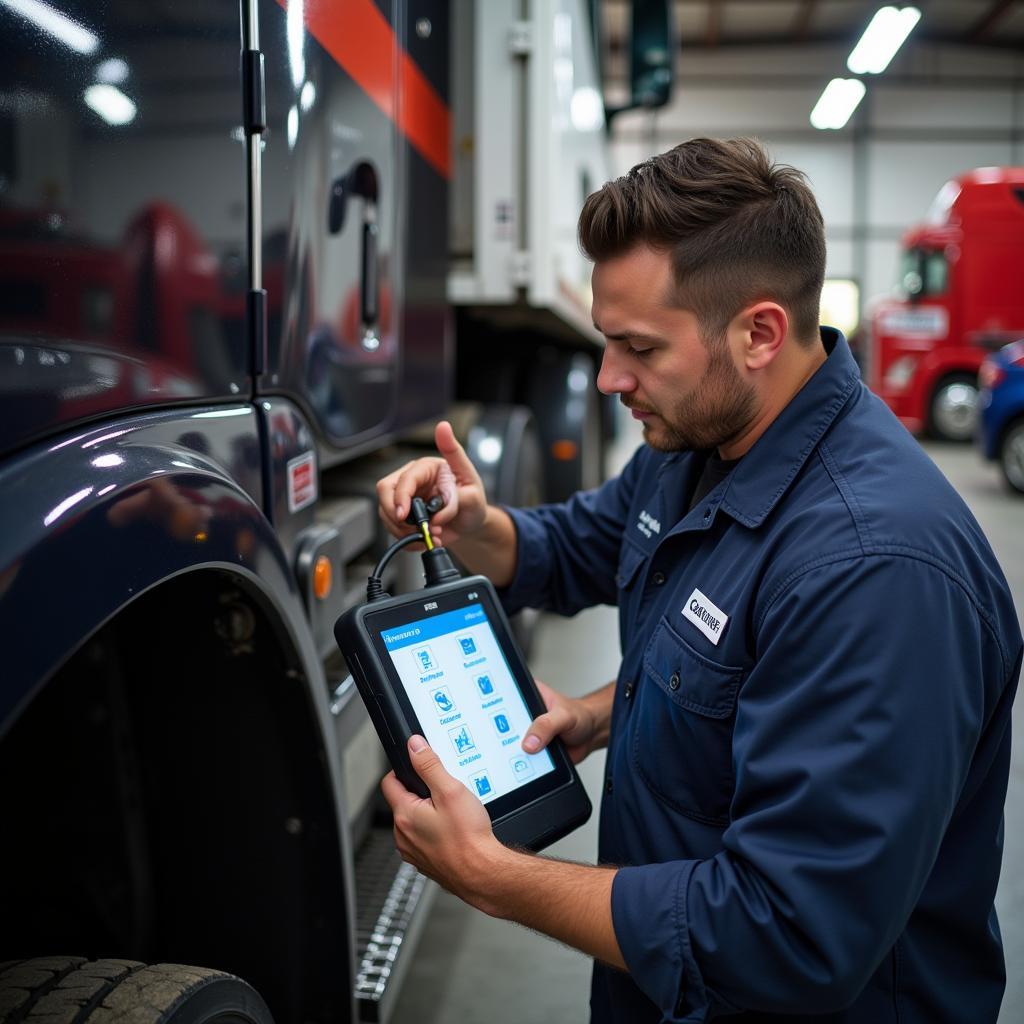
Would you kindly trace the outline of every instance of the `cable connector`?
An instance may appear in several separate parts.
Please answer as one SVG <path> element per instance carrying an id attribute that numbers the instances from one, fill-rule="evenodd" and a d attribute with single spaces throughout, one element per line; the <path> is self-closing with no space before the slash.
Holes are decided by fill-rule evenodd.
<path id="1" fill-rule="evenodd" d="M 368 577 L 366 590 L 368 602 L 374 602 L 390 596 L 383 588 L 383 573 L 391 558 L 401 549 L 414 543 L 423 543 L 426 549 L 422 554 L 427 587 L 432 586 L 450 579 L 461 577 L 461 573 L 454 565 L 446 549 L 435 546 L 429 530 L 429 518 L 445 505 L 444 499 L 438 494 L 425 503 L 422 498 L 414 497 L 411 502 L 411 510 L 405 521 L 410 525 L 417 527 L 418 532 L 402 537 L 391 545 L 382 556 L 372 574 Z"/>
<path id="2" fill-rule="evenodd" d="M 424 570 L 426 587 L 435 586 L 449 580 L 461 578 L 461 574 L 454 564 L 447 550 L 443 547 L 434 547 L 421 553 Z"/>

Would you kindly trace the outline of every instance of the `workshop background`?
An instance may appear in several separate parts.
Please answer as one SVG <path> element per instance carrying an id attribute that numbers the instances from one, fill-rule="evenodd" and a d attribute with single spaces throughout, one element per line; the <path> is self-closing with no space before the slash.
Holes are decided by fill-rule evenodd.
<path id="1" fill-rule="evenodd" d="M 1019 167 L 1024 161 L 1024 3 L 1011 0 L 934 0 L 920 3 L 922 18 L 884 73 L 869 79 L 864 97 L 843 130 L 815 130 L 809 114 L 831 78 L 847 77 L 846 57 L 878 4 L 856 0 L 676 0 L 674 8 L 679 37 L 674 98 L 659 111 L 630 111 L 616 117 L 611 134 L 614 171 L 619 175 L 649 156 L 694 136 L 754 136 L 768 145 L 775 158 L 807 172 L 826 221 L 828 261 L 822 320 L 853 334 L 872 299 L 892 292 L 900 269 L 901 237 L 908 227 L 924 220 L 940 188 L 954 176 L 978 167 Z M 590 962 L 575 952 L 525 930 L 486 918 L 443 893 L 424 932 L 421 948 L 396 1009 L 396 1020 L 405 1024 L 475 1019 L 485 989 L 493 1024 L 528 1021 L 587 1021 Z M 965 499 L 997 552 L 1024 623 L 1024 504 L 1003 486 L 997 470 L 966 446 L 925 441 L 925 449 Z M 618 654 L 616 610 L 600 607 L 568 620 L 544 616 L 531 666 L 537 677 L 571 695 L 583 695 L 616 675 Z M 1018 700 L 1014 718 L 1016 734 L 1007 807 L 1003 871 L 997 900 L 1009 979 L 999 1024 L 1024 1021 L 1024 730 L 1024 712 Z M 614 105 L 627 97 L 629 2 L 604 0 L 606 101 Z M 548 851 L 553 855 L 592 863 L 597 845 L 596 819 Z M 639 426 L 624 418 L 611 469 L 625 461 L 640 441 Z M 596 807 L 603 778 L 603 755 L 596 754 L 580 768 Z"/>
<path id="2" fill-rule="evenodd" d="M 93 1022 L 113 1003 L 149 1005 L 139 1024 L 159 1024 L 197 1004 L 195 965 L 215 972 L 210 987 L 238 985 L 262 1024 L 585 1022 L 591 964 L 577 952 L 471 910 L 400 862 L 379 788 L 387 760 L 333 628 L 340 615 L 366 599 L 366 581 L 391 541 L 377 518 L 376 480 L 432 449 L 432 424 L 449 417 L 497 503 L 559 501 L 617 471 L 641 442 L 639 425 L 595 388 L 603 342 L 590 317 L 590 268 L 575 240 L 581 202 L 606 179 L 687 138 L 752 136 L 808 175 L 824 214 L 829 259 L 821 320 L 845 330 L 869 384 L 883 396 L 977 515 L 1024 613 L 1024 288 L 1024 67 L 1024 0 L 925 0 L 884 9 L 878 0 L 0 0 L 0 674 L 0 772 L 5 830 L 0 864 L 0 1020 Z M 569 620 L 524 614 L 515 625 L 536 676 L 574 696 L 617 675 L 617 611 L 600 607 Z M 1001 1024 L 1024 1022 L 1024 749 L 1017 729 L 998 902 L 1009 972 Z M 1003 206 L 967 216 L 958 244 L 943 242 L 943 218 L 997 183 Z M 424 581 L 418 556 L 404 553 L 382 569 L 390 593 L 413 591 Z M 596 857 L 597 817 L 549 852 L 586 863 Z M 878 17 L 895 54 L 854 59 Z M 596 753 L 580 769 L 596 809 L 602 794 L 604 756 Z"/>

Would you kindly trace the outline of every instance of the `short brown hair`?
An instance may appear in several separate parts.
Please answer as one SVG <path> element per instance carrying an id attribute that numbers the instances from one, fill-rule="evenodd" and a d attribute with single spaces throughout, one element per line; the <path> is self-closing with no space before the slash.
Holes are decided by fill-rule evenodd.
<path id="1" fill-rule="evenodd" d="M 818 337 L 820 301 L 825 269 L 824 224 L 818 205 L 804 175 L 790 166 L 775 164 L 755 139 L 716 140 L 698 137 L 639 164 L 586 199 L 579 221 L 579 240 L 584 253 L 595 262 L 619 255 L 642 243 L 671 253 L 676 289 L 672 302 L 695 313 L 706 336 L 720 337 L 736 312 L 760 298 L 769 298 L 785 306 L 792 316 L 794 337 L 807 344 Z"/>

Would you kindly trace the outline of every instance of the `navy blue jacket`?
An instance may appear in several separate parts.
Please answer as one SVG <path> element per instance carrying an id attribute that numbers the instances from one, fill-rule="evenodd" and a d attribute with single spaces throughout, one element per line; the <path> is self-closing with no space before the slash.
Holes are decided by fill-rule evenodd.
<path id="1" fill-rule="evenodd" d="M 1004 986 L 1004 957 L 993 903 L 1001 860 L 1003 807 L 1009 770 L 1011 704 L 1021 666 L 1021 635 L 1006 581 L 974 517 L 917 443 L 863 384 L 844 338 L 827 328 L 821 333 L 830 357 L 726 479 L 690 512 L 686 507 L 702 462 L 696 454 L 638 450 L 619 477 L 562 505 L 513 511 L 519 545 L 516 577 L 504 598 L 510 610 L 529 604 L 568 614 L 598 603 L 618 604 L 623 657 L 617 683 L 600 826 L 600 862 L 620 865 L 612 893 L 613 926 L 630 974 L 595 965 L 591 1007 L 595 1022 L 702 1021 L 732 1013 L 742 1022 L 785 1019 L 900 1024 L 995 1021 Z"/>

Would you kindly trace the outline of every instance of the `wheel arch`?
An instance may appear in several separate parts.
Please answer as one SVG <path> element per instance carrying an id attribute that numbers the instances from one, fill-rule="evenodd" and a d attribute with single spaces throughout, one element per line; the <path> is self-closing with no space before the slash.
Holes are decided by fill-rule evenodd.
<path id="1" fill-rule="evenodd" d="M 6 778 L 19 778 L 15 803 L 26 837 L 16 866 L 23 881 L 21 936 L 32 948 L 18 946 L 18 915 L 6 915 L 8 956 L 43 955 L 62 949 L 149 959 L 169 959 L 232 970 L 262 989 L 279 1020 L 347 1020 L 352 1014 L 352 871 L 338 755 L 322 675 L 287 559 L 254 497 L 260 483 L 241 464 L 228 468 L 217 452 L 233 449 L 251 469 L 256 420 L 241 416 L 231 446 L 213 440 L 205 453 L 180 441 L 180 418 L 149 417 L 114 432 L 108 427 L 10 459 L 0 473 L 8 510 L 19 510 L 0 543 L 0 613 L 8 656 L 0 697 L 0 761 Z M 218 603 L 234 601 L 252 617 L 259 642 L 242 677 L 210 652 L 244 641 L 206 614 Z M 110 814 L 97 797 L 93 825 L 67 793 L 90 806 L 89 781 L 110 789 Z M 65 901 L 64 908 L 39 906 L 49 892 Z M 208 757 L 211 734 L 226 741 Z"/>

